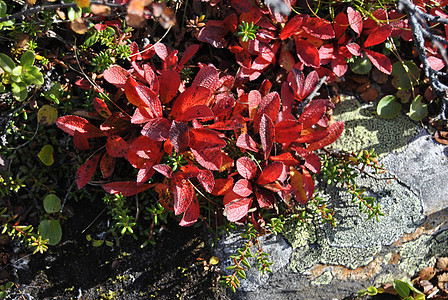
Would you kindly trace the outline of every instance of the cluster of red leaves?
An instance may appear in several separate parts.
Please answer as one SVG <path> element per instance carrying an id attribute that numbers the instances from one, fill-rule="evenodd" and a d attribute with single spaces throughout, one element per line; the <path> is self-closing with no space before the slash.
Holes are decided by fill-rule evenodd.
<path id="1" fill-rule="evenodd" d="M 89 182 L 99 166 L 103 179 L 109 178 L 114 172 L 116 160 L 122 157 L 138 170 L 136 180 L 105 183 L 102 187 L 109 193 L 131 196 L 154 187 L 159 194 L 161 203 L 177 215 L 183 214 L 180 226 L 192 225 L 200 217 L 199 202 L 195 189 L 201 190 L 200 195 L 210 194 L 222 198 L 222 206 L 229 221 L 244 221 L 250 212 L 259 209 L 272 208 L 280 198 L 290 205 L 291 197 L 304 205 L 313 197 L 314 181 L 311 175 L 320 173 L 321 161 L 314 151 L 334 142 L 342 133 L 344 126 L 341 122 L 330 124 L 326 116 L 326 108 L 334 105 L 327 100 L 318 99 L 310 102 L 298 118 L 292 112 L 294 101 L 301 101 L 311 93 L 319 80 L 318 72 L 314 71 L 306 76 L 298 69 L 292 69 L 279 94 L 270 91 L 271 83 L 266 80 L 260 90 L 246 92 L 238 87 L 234 95 L 234 77 L 220 73 L 213 65 L 199 65 L 200 69 L 190 85 L 186 87 L 180 75 L 185 64 L 197 51 L 200 45 L 193 45 L 187 48 L 179 60 L 177 50 L 171 50 L 161 43 L 148 46 L 140 53 L 135 42 L 131 47 L 132 53 L 132 68 L 127 70 L 117 65 L 112 66 L 104 72 L 103 78 L 118 88 L 116 98 L 124 94 L 126 103 L 121 110 L 112 112 L 103 100 L 95 98 L 93 103 L 96 113 L 90 115 L 95 119 L 103 119 L 98 127 L 78 115 L 61 116 L 56 122 L 58 127 L 72 136 L 76 147 L 81 150 L 91 150 L 94 154 L 77 170 L 77 184 L 80 189 Z M 183 155 L 188 161 L 184 166 L 175 170 L 169 165 L 161 163 L 163 156 Z M 156 172 L 162 174 L 165 179 L 161 182 L 147 183 Z M 153 60 L 154 55 L 163 62 L 158 70 Z M 276 156 L 270 156 L 274 149 Z"/>

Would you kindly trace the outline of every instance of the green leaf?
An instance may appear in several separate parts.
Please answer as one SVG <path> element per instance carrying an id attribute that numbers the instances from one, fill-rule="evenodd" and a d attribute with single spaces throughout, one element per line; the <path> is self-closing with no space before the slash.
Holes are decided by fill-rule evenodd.
<path id="1" fill-rule="evenodd" d="M 52 82 L 51 88 L 47 91 L 46 90 L 43 94 L 46 99 L 50 101 L 54 101 L 55 103 L 59 104 L 59 99 L 61 96 L 62 91 L 62 87 L 60 83 L 56 82 Z"/>
<path id="2" fill-rule="evenodd" d="M 16 68 L 15 67 L 15 64 L 13 60 L 8 56 L 6 54 L 0 53 L 0 68 L 2 68 L 5 72 L 10 73 L 11 73 L 12 69 Z"/>
<path id="3" fill-rule="evenodd" d="M 409 113 L 409 117 L 413 120 L 415 121 L 419 121 L 426 117 L 428 113 L 428 109 L 427 104 L 423 103 L 422 104 L 423 97 L 420 95 L 418 95 L 411 104 Z"/>
<path id="4" fill-rule="evenodd" d="M 404 298 L 408 296 L 409 296 L 410 290 L 408 284 L 400 280 L 395 280 L 393 284 L 394 288 L 398 294 L 399 296 Z"/>
<path id="5" fill-rule="evenodd" d="M 22 67 L 30 67 L 34 65 L 35 59 L 35 53 L 32 51 L 28 50 L 21 56 L 20 63 Z"/>
<path id="6" fill-rule="evenodd" d="M 57 195 L 53 194 L 48 194 L 44 199 L 44 208 L 47 213 L 54 213 L 59 212 L 62 206 L 61 205 L 61 201 L 59 197 Z"/>
<path id="7" fill-rule="evenodd" d="M 410 89 L 418 84 L 418 80 L 420 76 L 420 70 L 413 61 L 404 61 L 403 63 L 400 61 L 396 61 L 392 66 L 392 70 L 391 74 L 397 79 L 395 84 L 397 89 L 401 90 L 405 90 Z"/>
<path id="8" fill-rule="evenodd" d="M 39 109 L 38 114 L 38 120 L 39 124 L 44 125 L 50 125 L 54 124 L 54 123 L 58 117 L 58 113 L 56 108 L 52 106 L 48 105 L 44 105 Z"/>
<path id="9" fill-rule="evenodd" d="M 16 67 L 12 69 L 11 74 L 13 76 L 14 76 L 18 77 L 22 75 L 22 73 L 23 67 L 21 66 L 16 66 Z"/>
<path id="10" fill-rule="evenodd" d="M 25 84 L 21 82 L 12 82 L 11 85 L 11 90 L 15 99 L 19 101 L 21 101 L 25 100 L 28 94 L 27 88 L 26 84 Z"/>
<path id="11" fill-rule="evenodd" d="M 100 34 L 99 33 L 95 28 L 94 30 L 92 30 L 86 39 L 84 43 L 84 46 L 89 47 L 93 46 L 99 39 Z"/>
<path id="12" fill-rule="evenodd" d="M 104 240 L 93 240 L 92 245 L 95 247 L 100 247 L 104 242 Z"/>
<path id="13" fill-rule="evenodd" d="M 9 289 L 15 284 L 12 282 L 7 282 L 5 285 L 5 289 Z"/>
<path id="14" fill-rule="evenodd" d="M 371 286 L 369 288 L 368 286 L 366 293 L 368 294 L 366 295 L 372 296 L 376 295 L 378 292 L 378 291 L 375 287 Z"/>
<path id="15" fill-rule="evenodd" d="M 0 18 L 2 18 L 6 16 L 7 8 L 7 7 L 6 3 L 2 0 L 0 0 Z"/>
<path id="16" fill-rule="evenodd" d="M 39 225 L 37 230 L 41 233 L 44 240 L 47 239 L 49 240 L 48 244 L 53 246 L 57 244 L 61 239 L 62 235 L 62 230 L 60 224 L 58 220 L 42 220 Z"/>
<path id="17" fill-rule="evenodd" d="M 44 146 L 39 153 L 38 156 L 42 163 L 43 163 L 47 166 L 51 166 L 54 162 L 53 153 L 54 153 L 54 149 L 50 144 L 49 146 L 48 144 Z"/>
<path id="18" fill-rule="evenodd" d="M 369 73 L 372 68 L 372 64 L 365 54 L 364 57 L 356 57 L 352 60 L 354 61 L 350 63 L 350 68 L 354 73 L 364 75 Z"/>
<path id="19" fill-rule="evenodd" d="M 4 291 L 0 291 L 0 299 L 5 299 L 7 295 L 8 294 Z"/>
<path id="20" fill-rule="evenodd" d="M 25 83 L 29 85 L 32 84 L 38 85 L 42 85 L 44 82 L 43 75 L 40 71 L 38 67 L 32 66 L 30 67 L 24 68 L 22 73 L 22 77 Z"/>
<path id="21" fill-rule="evenodd" d="M 380 100 L 377 106 L 377 112 L 379 116 L 385 119 L 388 119 L 396 117 L 400 112 L 401 108 L 402 105 L 397 101 L 396 100 L 395 96 L 391 95 L 387 95 Z"/>

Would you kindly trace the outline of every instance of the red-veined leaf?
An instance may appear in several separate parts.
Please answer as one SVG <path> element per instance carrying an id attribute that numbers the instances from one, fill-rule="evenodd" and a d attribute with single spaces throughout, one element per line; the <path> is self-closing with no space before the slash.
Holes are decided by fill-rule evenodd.
<path id="1" fill-rule="evenodd" d="M 319 51 L 318 51 L 317 47 L 311 44 L 305 40 L 299 37 L 295 38 L 296 52 L 301 62 L 302 62 L 307 66 L 318 68 L 320 65 Z"/>
<path id="2" fill-rule="evenodd" d="M 299 124 L 297 121 L 293 120 L 283 120 L 275 125 L 275 141 L 279 143 L 290 143 L 297 139 L 300 135 L 300 133 L 302 129 L 302 124 Z"/>
<path id="3" fill-rule="evenodd" d="M 276 162 L 281 162 L 286 165 L 291 166 L 296 166 L 300 164 L 300 161 L 295 158 L 290 152 L 286 152 L 276 156 L 270 156 L 270 158 L 269 159 Z"/>
<path id="4" fill-rule="evenodd" d="M 263 114 L 263 115 L 260 122 L 260 137 L 264 153 L 264 157 L 266 161 L 267 160 L 270 154 L 273 145 L 275 132 L 273 123 L 272 122 L 270 118 L 270 117 L 265 114 Z"/>
<path id="5" fill-rule="evenodd" d="M 179 87 L 181 83 L 181 79 L 179 73 L 173 70 L 163 70 L 161 75 L 159 79 L 159 86 L 160 86 L 159 90 L 161 102 L 165 104 L 171 101 L 176 95 L 178 91 Z"/>
<path id="6" fill-rule="evenodd" d="M 326 109 L 326 100 L 321 99 L 318 99 L 311 101 L 305 108 L 298 120 L 303 125 L 303 129 L 305 129 L 309 128 L 317 123 L 322 117 L 325 113 Z"/>
<path id="7" fill-rule="evenodd" d="M 80 189 L 86 185 L 90 180 L 94 174 L 97 168 L 101 156 L 100 154 L 96 154 L 95 156 L 89 159 L 82 165 L 78 168 L 76 175 L 76 181 L 78 188 L 79 189 Z"/>
<path id="8" fill-rule="evenodd" d="M 218 88 L 220 84 L 219 77 L 219 73 L 217 69 L 215 67 L 211 66 L 205 66 L 199 71 L 194 80 L 192 84 L 192 86 L 198 86 L 206 88 L 211 92 L 213 92 Z"/>
<path id="9" fill-rule="evenodd" d="M 238 199 L 234 200 L 226 205 L 224 210 L 224 214 L 230 222 L 235 222 L 243 218 L 247 215 L 249 209 L 252 203 L 252 199 L 250 198 L 241 198 L 243 199 Z"/>
<path id="10" fill-rule="evenodd" d="M 159 58 L 164 62 L 170 53 L 171 52 L 164 43 L 155 43 L 152 47 L 155 52 Z"/>
<path id="11" fill-rule="evenodd" d="M 191 203 L 194 197 L 194 188 L 190 181 L 183 179 L 174 184 L 172 188 L 172 192 L 174 197 L 174 209 L 175 215 L 178 215 L 185 211 Z"/>
<path id="12" fill-rule="evenodd" d="M 214 188 L 211 192 L 211 194 L 217 196 L 221 196 L 227 194 L 227 192 L 231 191 L 234 183 L 233 177 L 230 177 L 226 178 L 220 178 L 215 180 L 215 183 Z"/>
<path id="13" fill-rule="evenodd" d="M 198 174 L 197 177 L 198 180 L 206 191 L 209 193 L 210 193 L 213 191 L 215 184 L 214 176 L 210 170 L 204 170 L 200 169 Z"/>
<path id="14" fill-rule="evenodd" d="M 213 130 L 204 128 L 198 129 L 192 129 L 190 132 L 190 139 L 189 147 L 197 150 L 212 149 L 220 149 L 226 146 L 226 142 L 220 138 L 219 133 Z"/>
<path id="15" fill-rule="evenodd" d="M 388 24 L 384 24 L 384 25 L 378 27 L 372 30 L 372 31 L 367 38 L 363 46 L 366 47 L 374 46 L 384 42 L 390 35 L 392 31 L 392 27 Z"/>
<path id="16" fill-rule="evenodd" d="M 67 115 L 59 118 L 54 123 L 62 130 L 70 135 L 74 136 L 76 130 L 80 133 L 85 135 L 86 138 L 91 138 L 100 137 L 104 136 L 100 129 L 93 125 L 85 119 L 81 117 L 73 115 Z"/>
<path id="17" fill-rule="evenodd" d="M 278 179 L 281 175 L 283 171 L 283 164 L 280 162 L 274 162 L 264 167 L 257 181 L 257 184 L 262 185 L 270 183 Z"/>
<path id="18" fill-rule="evenodd" d="M 129 76 L 128 71 L 127 71 L 120 66 L 116 65 L 113 65 L 103 72 L 103 77 L 105 80 L 119 88 L 124 88 L 128 77 Z"/>
<path id="19" fill-rule="evenodd" d="M 225 93 L 221 93 L 215 96 L 215 99 L 214 104 L 212 110 L 215 116 L 216 117 L 221 116 L 231 111 L 232 109 L 235 105 L 235 100 L 232 94 L 227 92 Z"/>
<path id="20" fill-rule="evenodd" d="M 137 184 L 136 182 L 130 181 L 122 181 L 120 182 L 113 182 L 102 185 L 102 187 L 107 193 L 112 194 L 120 194 L 120 193 L 124 196 L 132 196 L 154 187 L 154 184 Z"/>
<path id="21" fill-rule="evenodd" d="M 181 153 L 185 151 L 187 148 L 190 142 L 189 131 L 188 125 L 182 122 L 178 122 L 173 120 L 170 129 L 169 134 L 169 138 L 174 148 L 177 153 Z"/>
<path id="22" fill-rule="evenodd" d="M 191 59 L 199 49 L 199 44 L 193 44 L 188 47 L 183 54 L 181 59 L 179 63 L 179 67 L 180 65 L 181 67 Z"/>
<path id="23" fill-rule="evenodd" d="M 241 148 L 255 152 L 258 152 L 257 144 L 248 134 L 244 133 L 238 137 L 236 145 L 237 146 L 240 148 Z"/>
<path id="24" fill-rule="evenodd" d="M 304 188 L 304 180 L 303 176 L 299 171 L 292 167 L 290 169 L 290 183 L 292 188 L 294 192 L 295 199 L 300 203 L 303 205 L 307 205 L 309 198 L 308 200 L 307 194 Z"/>
<path id="25" fill-rule="evenodd" d="M 95 97 L 93 100 L 93 105 L 98 114 L 105 118 L 107 118 L 112 114 L 110 110 L 108 108 L 106 104 L 102 99 Z"/>
<path id="26" fill-rule="evenodd" d="M 203 167 L 209 170 L 216 171 L 220 170 L 221 166 L 223 162 L 223 157 L 220 149 L 209 149 L 197 150 L 193 148 L 191 148 L 191 150 L 196 161 Z"/>
<path id="27" fill-rule="evenodd" d="M 370 50 L 364 49 L 364 51 L 366 55 L 377 69 L 386 74 L 390 75 L 392 71 L 392 65 L 389 59 L 389 58 L 382 54 Z"/>
<path id="28" fill-rule="evenodd" d="M 295 33 L 299 31 L 303 24 L 308 20 L 309 16 L 305 14 L 301 14 L 303 15 L 296 15 L 292 18 L 289 21 L 282 30 L 279 36 L 281 40 L 285 40 L 291 36 Z"/>
<path id="29" fill-rule="evenodd" d="M 183 216 L 179 224 L 179 225 L 184 227 L 193 225 L 197 220 L 199 218 L 200 212 L 199 204 L 197 199 L 195 195 L 191 203 L 188 207 Z"/>
<path id="30" fill-rule="evenodd" d="M 214 118 L 214 114 L 212 110 L 208 107 L 205 105 L 197 105 L 187 109 L 184 113 L 178 116 L 177 116 L 176 120 L 179 121 L 185 122 L 190 121 L 194 119 L 201 120 L 209 120 Z"/>
<path id="31" fill-rule="evenodd" d="M 106 149 L 108 154 L 113 157 L 124 157 L 129 146 L 127 142 L 121 137 L 117 135 L 113 135 L 108 137 L 106 145 Z"/>
<path id="32" fill-rule="evenodd" d="M 171 116 L 175 118 L 176 117 L 183 114 L 191 107 L 198 105 L 207 105 L 211 94 L 210 90 L 204 87 L 200 86 L 191 86 L 186 89 L 183 93 L 178 96 L 174 102 L 172 107 Z"/>
<path id="33" fill-rule="evenodd" d="M 254 122 L 254 128 L 255 132 L 258 132 L 260 128 L 259 126 L 261 119 L 264 114 L 268 116 L 269 117 L 271 121 L 275 121 L 277 117 L 280 110 L 280 107 L 281 103 L 279 94 L 276 92 L 271 92 L 263 97 L 261 100 L 260 104 L 255 115 Z"/>
<path id="34" fill-rule="evenodd" d="M 328 136 L 321 140 L 317 142 L 310 144 L 306 149 L 309 151 L 313 151 L 329 145 L 338 139 L 342 133 L 344 129 L 344 123 L 341 121 L 339 121 L 334 123 L 329 127 L 327 129 L 328 133 L 329 132 Z"/>
<path id="35" fill-rule="evenodd" d="M 347 49 L 352 55 L 359 56 L 362 54 L 361 49 L 361 48 L 358 44 L 354 43 L 348 43 L 346 46 Z"/>
<path id="36" fill-rule="evenodd" d="M 275 198 L 274 194 L 270 191 L 263 189 L 256 189 L 255 191 L 255 195 L 259 206 L 261 207 L 259 208 L 264 208 L 269 209 L 267 208 L 272 208 L 274 201 L 275 203 Z"/>
<path id="37" fill-rule="evenodd" d="M 318 71 L 312 70 L 307 76 L 303 84 L 303 88 L 301 93 L 300 96 L 301 99 L 305 99 L 315 88 L 317 84 L 319 81 L 319 76 L 317 72 Z"/>
<path id="38" fill-rule="evenodd" d="M 299 147 L 293 147 L 293 148 L 305 161 L 305 167 L 306 167 L 311 171 L 316 174 L 319 174 L 321 170 L 321 161 L 318 155 L 306 149 Z"/>
<path id="39" fill-rule="evenodd" d="M 250 180 L 254 178 L 256 174 L 257 170 L 257 166 L 256 165 L 250 158 L 246 157 L 242 157 L 237 160 L 236 165 L 238 173 L 244 178 L 248 180 Z"/>
<path id="40" fill-rule="evenodd" d="M 248 96 L 248 100 L 249 118 L 253 120 L 255 116 L 257 109 L 261 102 L 262 96 L 261 98 L 261 93 L 257 90 L 253 90 L 249 92 Z"/>
<path id="41" fill-rule="evenodd" d="M 165 164 L 159 164 L 152 166 L 152 168 L 163 175 L 168 178 L 171 178 L 172 176 L 173 171 L 171 167 Z"/>
<path id="42" fill-rule="evenodd" d="M 314 18 L 309 18 L 308 20 L 302 27 L 304 31 L 312 36 L 319 38 L 317 39 L 326 40 L 331 39 L 335 37 L 335 33 L 334 32 L 333 27 L 330 22 L 320 18 L 316 18 L 312 17 Z"/>
<path id="43" fill-rule="evenodd" d="M 106 152 L 105 152 L 101 159 L 100 164 L 100 168 L 103 178 L 104 179 L 110 177 L 113 173 L 115 166 L 116 158 L 115 158 L 111 156 Z"/>
<path id="44" fill-rule="evenodd" d="M 149 109 L 148 113 L 149 113 L 152 118 L 162 117 L 162 106 L 160 101 L 155 93 L 147 87 L 142 85 L 140 85 L 135 87 L 137 94 Z"/>
<path id="45" fill-rule="evenodd" d="M 352 29 L 352 30 L 356 32 L 359 37 L 361 33 L 363 28 L 363 23 L 362 18 L 360 13 L 352 8 L 353 7 L 348 7 L 347 10 L 347 15 L 349 24 Z"/>
<path id="46" fill-rule="evenodd" d="M 169 137 L 170 127 L 170 123 L 167 119 L 163 118 L 154 118 L 147 122 L 141 131 L 141 134 L 148 137 L 152 140 L 157 141 L 164 141 L 168 139 Z"/>

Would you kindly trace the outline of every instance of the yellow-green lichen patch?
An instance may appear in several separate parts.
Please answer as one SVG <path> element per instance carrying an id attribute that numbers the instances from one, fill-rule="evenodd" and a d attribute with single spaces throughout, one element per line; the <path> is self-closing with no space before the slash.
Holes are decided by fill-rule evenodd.
<path id="1" fill-rule="evenodd" d="M 376 114 L 376 107 L 371 104 L 366 104 L 362 105 L 353 97 L 343 97 L 342 103 L 338 104 L 334 111 L 334 118 L 338 121 L 345 121 L 345 127 L 344 131 L 340 138 L 331 147 L 348 151 L 355 151 L 375 149 L 377 154 L 382 154 L 387 153 L 405 146 L 408 141 L 418 134 L 418 125 L 410 120 L 408 116 L 401 114 L 397 117 L 389 120 L 379 118 Z"/>
<path id="2" fill-rule="evenodd" d="M 312 285 L 325 285 L 329 284 L 332 280 L 333 279 L 333 275 L 332 275 L 331 271 L 326 271 L 321 275 L 311 282 Z"/>

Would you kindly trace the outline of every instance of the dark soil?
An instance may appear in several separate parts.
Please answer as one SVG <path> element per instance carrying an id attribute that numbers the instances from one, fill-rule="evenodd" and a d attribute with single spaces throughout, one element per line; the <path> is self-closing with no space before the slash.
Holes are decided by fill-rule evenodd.
<path id="1" fill-rule="evenodd" d="M 20 299 L 27 294 L 34 299 L 228 299 L 226 292 L 217 282 L 219 277 L 216 267 L 208 265 L 207 261 L 212 256 L 208 242 L 208 237 L 203 228 L 183 228 L 174 223 L 160 235 L 158 243 L 154 246 L 149 245 L 140 249 L 141 241 L 135 241 L 132 237 L 122 240 L 120 249 L 106 246 L 95 247 L 85 238 L 89 231 L 81 233 L 102 211 L 101 201 L 95 206 L 89 199 L 77 204 L 74 216 L 63 227 L 64 231 L 63 240 L 44 254 L 30 256 L 28 268 L 17 272 L 17 278 L 12 280 L 18 284 L 19 289 L 13 289 L 8 295 L 14 299 Z M 104 214 L 93 223 L 91 229 L 105 221 L 106 215 Z"/>

